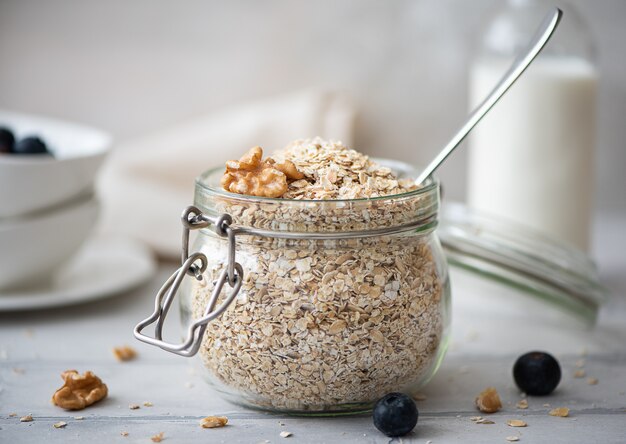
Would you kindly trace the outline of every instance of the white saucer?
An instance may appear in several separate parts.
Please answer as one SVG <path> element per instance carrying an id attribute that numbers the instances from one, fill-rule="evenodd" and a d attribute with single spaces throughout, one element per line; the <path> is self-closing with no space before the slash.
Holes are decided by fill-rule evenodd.
<path id="1" fill-rule="evenodd" d="M 89 239 L 77 254 L 50 283 L 33 288 L 0 293 L 0 311 L 8 311 L 29 310 L 70 305 L 108 297 L 136 287 L 150 279 L 156 271 L 156 263 L 150 251 L 144 246 L 136 241 L 126 238 L 106 236 Z"/>

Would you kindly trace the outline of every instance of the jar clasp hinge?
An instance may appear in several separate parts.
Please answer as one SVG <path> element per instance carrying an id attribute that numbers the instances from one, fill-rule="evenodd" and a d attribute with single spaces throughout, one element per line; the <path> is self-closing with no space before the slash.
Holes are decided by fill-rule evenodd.
<path id="1" fill-rule="evenodd" d="M 231 215 L 223 214 L 216 218 L 209 217 L 193 206 L 189 206 L 183 212 L 181 219 L 183 227 L 181 267 L 174 272 L 157 293 L 155 300 L 155 308 L 152 314 L 135 326 L 134 335 L 140 341 L 159 347 L 164 350 L 183 356 L 189 357 L 195 355 L 199 350 L 203 336 L 209 322 L 220 316 L 231 304 L 240 290 L 243 280 L 243 268 L 235 259 L 235 232 L 230 226 L 232 222 Z M 214 283 L 214 288 L 202 316 L 191 323 L 188 327 L 185 341 L 178 344 L 170 343 L 163 340 L 162 334 L 164 321 L 179 288 L 185 276 L 191 276 L 199 281 L 203 279 L 203 274 L 208 265 L 207 257 L 202 253 L 189 254 L 189 235 L 191 230 L 199 229 L 211 227 L 218 235 L 228 239 L 228 258 L 226 266 Z M 226 283 L 232 288 L 216 309 L 217 302 L 223 288 Z M 149 336 L 142 333 L 145 327 L 154 324 L 154 337 Z"/>

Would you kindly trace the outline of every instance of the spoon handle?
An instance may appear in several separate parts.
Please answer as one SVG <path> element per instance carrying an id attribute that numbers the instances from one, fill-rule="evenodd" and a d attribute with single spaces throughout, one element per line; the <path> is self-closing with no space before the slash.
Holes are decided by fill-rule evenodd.
<path id="1" fill-rule="evenodd" d="M 416 179 L 415 184 L 419 185 L 431 175 L 444 161 L 448 156 L 464 139 L 474 127 L 490 110 L 525 70 L 540 52 L 552 36 L 560 21 L 563 14 L 559 8 L 556 8 L 548 14 L 540 26 L 524 53 L 516 58 L 509 69 L 487 97 L 483 101 L 471 114 L 466 121 L 446 145 Z"/>

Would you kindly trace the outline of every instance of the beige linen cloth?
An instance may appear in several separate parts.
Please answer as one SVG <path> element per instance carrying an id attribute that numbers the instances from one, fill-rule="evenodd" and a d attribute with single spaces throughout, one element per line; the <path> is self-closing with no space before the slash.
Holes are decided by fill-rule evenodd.
<path id="1" fill-rule="evenodd" d="M 113 151 L 99 178 L 98 191 L 104 207 L 99 229 L 103 233 L 120 234 L 138 239 L 149 245 L 159 256 L 178 259 L 181 249 L 181 233 L 180 214 L 187 205 L 193 204 L 194 180 L 200 173 L 212 167 L 224 165 L 227 160 L 238 158 L 251 147 L 259 145 L 268 153 L 283 147 L 294 139 L 318 136 L 342 141 L 351 147 L 355 115 L 353 107 L 346 96 L 332 92 L 306 91 L 237 107 L 204 116 L 119 144 Z"/>

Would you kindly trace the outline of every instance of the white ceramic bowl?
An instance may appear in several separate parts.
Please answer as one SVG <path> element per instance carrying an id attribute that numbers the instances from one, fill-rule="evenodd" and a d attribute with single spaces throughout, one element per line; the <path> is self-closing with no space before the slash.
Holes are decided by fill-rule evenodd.
<path id="1" fill-rule="evenodd" d="M 0 290 L 36 286 L 45 282 L 76 252 L 92 230 L 99 214 L 99 203 L 92 193 L 35 216 L 0 221 Z"/>
<path id="2" fill-rule="evenodd" d="M 98 130 L 84 126 L 46 118 L 0 110 L 0 126 L 5 126 L 12 130 L 17 138 L 32 135 L 39 135 L 53 152 L 55 157 L 45 156 L 0 154 L 0 219 L 24 215 L 45 209 L 49 209 L 92 189 L 96 172 L 101 165 L 109 148 L 111 140 L 110 136 Z"/>

